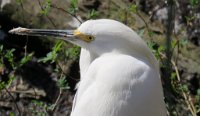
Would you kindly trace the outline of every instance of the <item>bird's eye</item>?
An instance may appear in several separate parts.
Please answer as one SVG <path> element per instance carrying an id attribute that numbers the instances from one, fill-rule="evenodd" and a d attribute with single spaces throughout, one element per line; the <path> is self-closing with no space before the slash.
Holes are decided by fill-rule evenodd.
<path id="1" fill-rule="evenodd" d="M 92 40 L 92 37 L 90 36 L 89 35 L 89 39 Z"/>
<path id="2" fill-rule="evenodd" d="M 94 37 L 92 36 L 88 36 L 89 41 L 95 40 L 94 39 Z"/>

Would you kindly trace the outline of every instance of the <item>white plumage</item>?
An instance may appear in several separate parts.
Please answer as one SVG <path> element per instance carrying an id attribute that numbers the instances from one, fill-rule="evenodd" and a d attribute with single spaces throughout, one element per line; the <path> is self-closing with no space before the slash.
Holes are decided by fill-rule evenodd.
<path id="1" fill-rule="evenodd" d="M 78 29 L 80 32 L 95 36 L 95 40 L 89 43 L 81 42 L 74 43 L 82 47 L 80 59 L 81 78 L 75 100 L 71 116 L 166 116 L 166 112 L 164 100 L 160 78 L 159 74 L 159 70 L 157 62 L 155 58 L 149 49 L 141 38 L 133 31 L 128 27 L 116 21 L 112 20 L 104 19 L 98 20 L 90 20 L 82 24 Z"/>

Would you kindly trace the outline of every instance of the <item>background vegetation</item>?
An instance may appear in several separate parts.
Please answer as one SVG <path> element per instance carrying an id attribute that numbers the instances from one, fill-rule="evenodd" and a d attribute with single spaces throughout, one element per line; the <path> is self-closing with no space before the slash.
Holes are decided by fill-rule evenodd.
<path id="1" fill-rule="evenodd" d="M 11 116 L 26 115 L 40 116 L 53 115 L 69 116 L 71 109 L 72 102 L 75 91 L 75 85 L 79 80 L 79 69 L 78 63 L 80 48 L 69 43 L 53 38 L 43 38 L 22 36 L 12 35 L 8 34 L 8 30 L 19 26 L 31 28 L 41 28 L 56 29 L 75 28 L 84 21 L 89 19 L 108 18 L 114 19 L 122 22 L 130 27 L 134 30 L 145 40 L 160 63 L 162 82 L 164 88 L 165 100 L 169 115 L 174 116 L 196 116 L 200 114 L 200 37 L 200 2 L 197 0 L 79 0 L 11 0 L 8 4 L 4 4 L 5 0 L 2 0 L 0 14 L 0 116 L 9 115 Z"/>

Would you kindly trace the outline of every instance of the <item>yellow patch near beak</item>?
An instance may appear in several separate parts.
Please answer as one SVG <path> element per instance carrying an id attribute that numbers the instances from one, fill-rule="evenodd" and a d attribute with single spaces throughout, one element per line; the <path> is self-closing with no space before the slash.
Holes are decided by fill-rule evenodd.
<path id="1" fill-rule="evenodd" d="M 80 32 L 79 30 L 74 30 L 73 34 L 75 34 L 73 35 L 81 39 L 86 42 L 90 42 L 94 40 L 96 38 L 94 36 L 85 34 Z"/>

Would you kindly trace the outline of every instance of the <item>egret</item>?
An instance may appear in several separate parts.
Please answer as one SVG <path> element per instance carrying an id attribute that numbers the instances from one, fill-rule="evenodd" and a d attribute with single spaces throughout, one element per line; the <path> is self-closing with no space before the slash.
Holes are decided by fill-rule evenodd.
<path id="1" fill-rule="evenodd" d="M 96 20 L 89 20 L 80 25 L 80 27 L 75 30 L 56 30 L 38 29 L 16 28 L 8 32 L 15 34 L 37 36 L 55 36 L 61 39 L 68 41 L 81 47 L 80 62 L 80 74 L 81 76 L 77 91 L 73 103 L 73 107 L 71 112 L 71 116 L 165 116 L 167 115 L 160 76 L 158 63 L 151 51 L 142 39 L 129 27 L 117 21 L 109 19 L 100 19 Z"/>

